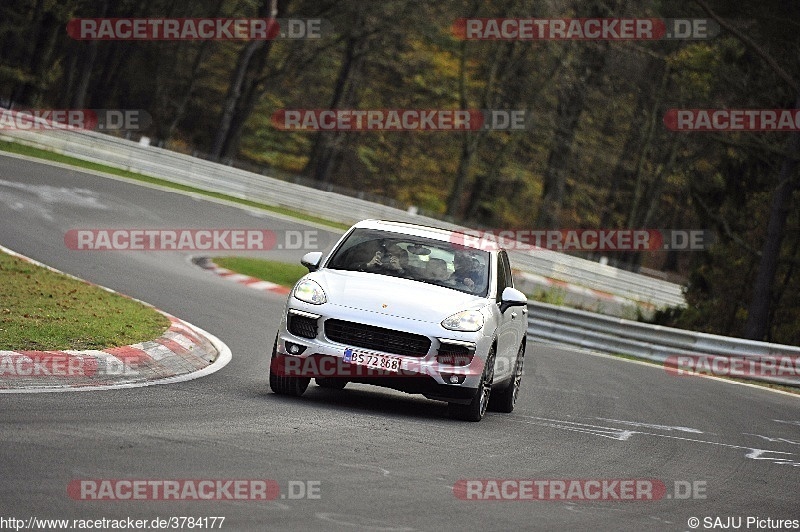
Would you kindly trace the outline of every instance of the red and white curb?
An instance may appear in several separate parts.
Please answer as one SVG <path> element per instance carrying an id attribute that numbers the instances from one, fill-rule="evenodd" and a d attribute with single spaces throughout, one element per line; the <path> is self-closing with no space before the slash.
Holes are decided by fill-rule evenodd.
<path id="1" fill-rule="evenodd" d="M 256 290 L 267 291 L 283 295 L 288 295 L 292 289 L 283 286 L 229 270 L 214 263 L 212 259 L 207 257 L 196 257 L 191 259 L 192 263 L 221 277 Z M 575 285 L 536 274 L 515 270 L 514 275 L 539 285 L 556 287 L 572 293 L 623 304 L 635 303 L 647 307 L 647 303 L 636 302 L 620 296 Z"/>
<path id="2" fill-rule="evenodd" d="M 169 318 L 171 325 L 165 333 L 151 341 L 101 350 L 13 351 L 0 351 L 0 393 L 30 393 L 121 389 L 182 382 L 199 378 L 221 370 L 231 359 L 231 351 L 225 344 L 213 335 L 197 327 L 157 309 L 156 310 Z M 55 272 L 125 297 L 130 297 L 62 272 L 4 247 L 0 245 L 0 251 Z M 153 309 L 150 304 L 136 300 Z"/>
<path id="3" fill-rule="evenodd" d="M 207 257 L 200 257 L 191 259 L 194 264 L 221 277 L 256 290 L 265 291 L 283 295 L 288 295 L 292 289 L 283 286 L 246 275 L 235 272 L 225 268 L 221 267 L 214 263 L 212 259 Z"/>

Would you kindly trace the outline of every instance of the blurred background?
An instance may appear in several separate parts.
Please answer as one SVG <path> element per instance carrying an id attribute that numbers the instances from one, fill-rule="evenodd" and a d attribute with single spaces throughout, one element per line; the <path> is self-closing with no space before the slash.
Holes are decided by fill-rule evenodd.
<path id="1" fill-rule="evenodd" d="M 665 127 L 662 116 L 670 108 L 792 109 L 800 107 L 800 3 L 793 0 L 740 1 L 696 0 L 371 1 L 349 0 L 4 0 L 0 6 L 0 105 L 14 108 L 144 109 L 154 118 L 148 129 L 126 135 L 136 141 L 142 135 L 158 146 L 319 188 L 354 195 L 474 227 L 523 229 L 606 228 L 703 229 L 714 234 L 714 244 L 704 251 L 654 251 L 605 255 L 612 265 L 686 284 L 688 307 L 658 312 L 656 322 L 695 330 L 800 345 L 800 218 L 797 162 L 799 142 L 797 132 L 674 132 Z M 452 32 L 458 17 L 562 18 L 566 17 L 717 18 L 722 28 L 717 37 L 700 40 L 612 41 L 464 41 Z M 329 22 L 333 31 L 319 39 L 259 41 L 77 41 L 67 35 L 66 24 L 75 17 L 241 17 L 320 18 Z M 525 109 L 533 115 L 532 127 L 528 131 L 418 132 L 304 132 L 276 130 L 270 119 L 276 110 L 289 108 Z"/>

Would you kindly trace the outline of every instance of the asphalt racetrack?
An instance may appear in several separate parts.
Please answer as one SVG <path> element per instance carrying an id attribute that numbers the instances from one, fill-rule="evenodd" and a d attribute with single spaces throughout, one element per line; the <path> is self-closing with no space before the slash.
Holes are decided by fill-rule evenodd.
<path id="1" fill-rule="evenodd" d="M 491 413 L 479 424 L 447 419 L 445 403 L 358 384 L 337 392 L 312 385 L 301 399 L 272 395 L 268 385 L 268 357 L 286 297 L 234 284 L 191 265 L 189 258 L 197 252 L 81 251 L 66 249 L 64 233 L 75 228 L 262 228 L 282 234 L 313 230 L 324 248 L 338 236 L 318 227 L 217 202 L 13 157 L 0 156 L 0 244 L 61 270 L 140 299 L 211 332 L 229 346 L 234 358 L 222 371 L 187 383 L 108 391 L 0 395 L 0 519 L 132 519 L 225 517 L 221 530 L 692 530 L 697 517 L 700 530 L 715 523 L 761 524 L 800 517 L 800 398 L 761 389 L 698 378 L 671 376 L 662 368 L 528 342 L 527 369 L 516 410 L 510 415 Z M 85 500 L 73 490 L 76 481 L 93 480 L 268 479 L 279 491 L 266 501 L 221 496 L 214 500 Z M 666 492 L 622 501 L 605 492 L 598 498 L 565 497 L 554 488 L 615 480 L 646 479 Z M 522 479 L 545 481 L 551 500 L 496 500 L 521 498 Z M 274 249 L 249 255 L 295 262 L 305 250 Z M 471 486 L 469 500 L 455 486 Z"/>

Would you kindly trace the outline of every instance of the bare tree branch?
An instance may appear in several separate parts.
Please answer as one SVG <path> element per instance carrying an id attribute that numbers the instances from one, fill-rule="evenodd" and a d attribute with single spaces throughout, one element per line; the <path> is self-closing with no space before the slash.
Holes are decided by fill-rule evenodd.
<path id="1" fill-rule="evenodd" d="M 695 0 L 696 3 L 710 15 L 713 19 L 719 23 L 721 27 L 729 31 L 750 48 L 769 65 L 772 70 L 792 88 L 796 94 L 800 91 L 800 86 L 777 62 L 771 55 L 748 36 L 720 17 L 712 10 L 705 0 Z"/>

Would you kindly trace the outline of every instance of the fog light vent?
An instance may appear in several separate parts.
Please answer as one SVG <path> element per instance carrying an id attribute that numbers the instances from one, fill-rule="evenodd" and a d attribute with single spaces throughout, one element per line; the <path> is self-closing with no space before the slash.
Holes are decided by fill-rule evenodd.
<path id="1" fill-rule="evenodd" d="M 300 355 L 306 350 L 306 346 L 294 343 L 289 341 L 285 341 L 285 348 L 286 352 L 292 355 Z"/>

